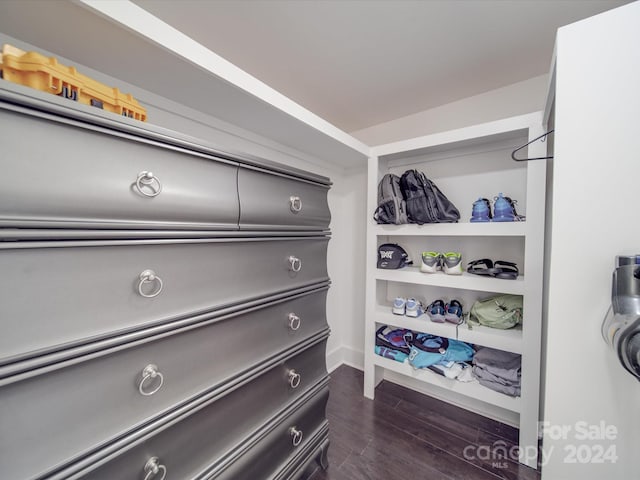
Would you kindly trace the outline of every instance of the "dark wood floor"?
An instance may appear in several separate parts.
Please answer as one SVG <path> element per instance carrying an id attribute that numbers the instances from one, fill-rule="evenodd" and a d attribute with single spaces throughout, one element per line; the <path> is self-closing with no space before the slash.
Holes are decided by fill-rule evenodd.
<path id="1" fill-rule="evenodd" d="M 331 374 L 331 392 L 327 410 L 330 428 L 329 470 L 318 470 L 311 480 L 386 480 L 391 479 L 434 480 L 446 479 L 483 480 L 507 479 L 512 480 L 539 480 L 539 472 L 504 458 L 481 460 L 477 457 L 485 457 L 477 447 L 484 446 L 484 453 L 497 450 L 491 446 L 506 444 L 508 449 L 517 443 L 517 429 L 472 413 L 386 381 L 377 387 L 375 401 L 363 398 L 363 375 L 361 371 L 343 365 Z"/>

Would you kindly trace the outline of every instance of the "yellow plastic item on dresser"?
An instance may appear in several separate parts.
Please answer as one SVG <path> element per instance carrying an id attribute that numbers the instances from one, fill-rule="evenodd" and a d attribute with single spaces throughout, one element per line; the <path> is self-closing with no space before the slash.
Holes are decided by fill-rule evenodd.
<path id="1" fill-rule="evenodd" d="M 27 52 L 5 43 L 0 54 L 0 70 L 5 80 L 47 92 L 102 109 L 127 117 L 142 121 L 147 119 L 146 110 L 129 94 L 124 94 L 117 88 L 107 86 L 80 73 L 75 68 L 59 64 L 55 57 L 47 57 L 36 52 Z"/>

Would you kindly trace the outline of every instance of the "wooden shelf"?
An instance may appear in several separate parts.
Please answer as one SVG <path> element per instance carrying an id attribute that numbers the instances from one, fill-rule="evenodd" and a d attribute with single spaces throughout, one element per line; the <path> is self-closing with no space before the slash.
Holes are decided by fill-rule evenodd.
<path id="1" fill-rule="evenodd" d="M 481 385 L 477 381 L 471 382 L 461 382 L 441 376 L 427 369 L 414 369 L 407 363 L 402 363 L 389 359 L 374 354 L 374 364 L 385 369 L 416 379 L 423 382 L 479 400 L 492 404 L 513 412 L 520 412 L 521 408 L 521 399 L 518 397 L 510 397 L 506 395 L 492 390 Z"/>
<path id="2" fill-rule="evenodd" d="M 402 269 L 396 270 L 375 269 L 375 279 L 397 282 L 468 290 L 523 295 L 525 287 L 524 276 L 519 276 L 516 280 L 500 279 L 469 274 L 465 272 L 461 275 L 448 275 L 441 272 L 430 274 L 421 272 L 417 267 L 406 267 Z"/>

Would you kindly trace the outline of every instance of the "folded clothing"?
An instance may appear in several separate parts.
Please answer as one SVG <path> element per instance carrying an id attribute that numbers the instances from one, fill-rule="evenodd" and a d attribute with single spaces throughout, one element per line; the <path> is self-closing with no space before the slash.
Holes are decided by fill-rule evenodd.
<path id="1" fill-rule="evenodd" d="M 462 364 L 450 361 L 445 363 L 436 364 L 426 367 L 450 379 L 456 379 L 458 375 L 462 372 Z"/>
<path id="2" fill-rule="evenodd" d="M 521 356 L 513 353 L 492 349 L 487 347 L 482 347 L 476 352 L 473 359 L 473 373 L 481 385 L 510 396 L 520 396 L 521 388 Z"/>
<path id="3" fill-rule="evenodd" d="M 520 383 L 521 369 L 521 355 L 494 349 L 487 347 L 480 347 L 476 352 L 473 359 L 474 366 L 478 367 L 494 376 L 508 381 L 512 383 Z"/>
<path id="4" fill-rule="evenodd" d="M 416 369 L 429 367 L 438 364 L 445 364 L 448 362 L 465 362 L 471 360 L 474 352 L 471 346 L 463 342 L 455 340 L 423 333 L 418 333 L 414 338 L 409 356 L 409 364 Z"/>
<path id="5" fill-rule="evenodd" d="M 521 394 L 521 388 L 519 384 L 515 385 L 505 385 L 499 382 L 493 382 L 482 377 L 478 376 L 478 372 L 475 367 L 473 372 L 477 379 L 480 384 L 492 390 L 514 397 L 519 397 Z"/>
<path id="6" fill-rule="evenodd" d="M 462 371 L 456 378 L 458 381 L 466 383 L 467 382 L 471 382 L 475 380 L 476 379 L 472 371 L 472 365 L 468 364 L 464 363 L 466 364 L 463 364 L 463 369 Z"/>
<path id="7" fill-rule="evenodd" d="M 446 362 L 442 364 L 435 364 L 428 367 L 431 370 L 450 379 L 455 379 L 462 382 L 470 382 L 474 380 L 471 365 L 463 362 Z"/>
<path id="8" fill-rule="evenodd" d="M 401 351 L 382 346 L 376 345 L 375 348 L 375 353 L 385 358 L 391 359 L 402 363 L 408 358 L 408 354 L 401 352 Z"/>

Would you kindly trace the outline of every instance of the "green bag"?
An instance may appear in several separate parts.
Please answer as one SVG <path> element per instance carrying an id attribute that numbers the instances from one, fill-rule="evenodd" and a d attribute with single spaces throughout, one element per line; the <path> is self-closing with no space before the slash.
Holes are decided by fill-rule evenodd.
<path id="1" fill-rule="evenodd" d="M 486 326 L 499 329 L 508 329 L 514 327 L 522 322 L 523 301 L 523 297 L 519 295 L 502 294 L 485 299 L 476 301 L 473 305 L 468 315 L 467 322 L 470 329 L 473 324 Z"/>

